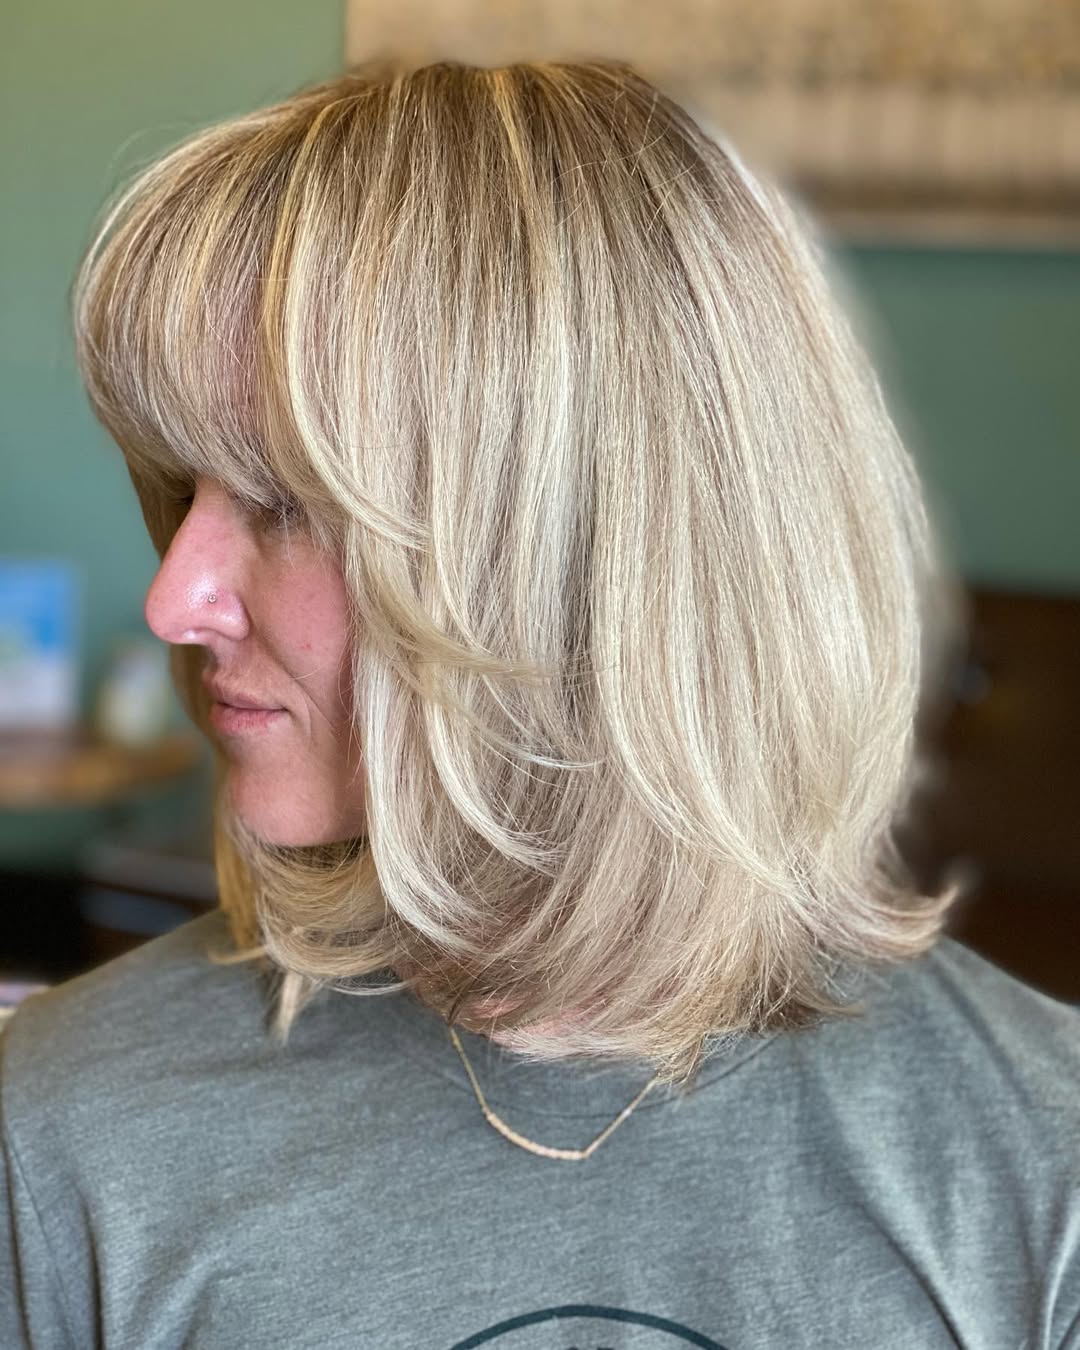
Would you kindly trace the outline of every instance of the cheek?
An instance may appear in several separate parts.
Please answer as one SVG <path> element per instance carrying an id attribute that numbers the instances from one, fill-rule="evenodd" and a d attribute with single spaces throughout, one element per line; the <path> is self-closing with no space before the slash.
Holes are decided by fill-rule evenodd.
<path id="1" fill-rule="evenodd" d="M 295 673 L 328 714 L 332 707 L 340 717 L 343 713 L 342 698 L 351 690 L 351 664 L 348 645 L 349 611 L 345 586 L 340 573 L 314 569 L 305 576 L 296 578 L 281 611 L 290 637 L 289 646 Z"/>

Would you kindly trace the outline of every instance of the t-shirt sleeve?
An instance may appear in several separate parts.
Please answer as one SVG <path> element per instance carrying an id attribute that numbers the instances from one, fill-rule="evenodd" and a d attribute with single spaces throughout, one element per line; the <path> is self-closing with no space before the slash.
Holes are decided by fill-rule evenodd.
<path id="1" fill-rule="evenodd" d="M 978 1142 L 988 1183 L 1000 1182 L 996 1190 L 987 1189 L 985 1211 L 979 1218 L 994 1279 L 1004 1287 L 1021 1271 L 1030 1283 L 1031 1329 L 1022 1350 L 1080 1350 L 1080 1009 L 1040 992 L 950 936 L 938 942 L 924 966 L 937 977 L 911 1005 L 917 1017 L 903 1043 L 924 1050 L 935 1036 L 952 1066 L 952 1079 L 941 1076 L 950 1115 L 960 1130 L 976 1106 L 972 1089 L 985 1094 L 984 1120 L 993 1130 Z M 950 1172 L 941 1170 L 937 1184 L 949 1185 Z M 1005 1223 L 1004 1207 L 1020 1225 Z M 999 1246 L 1003 1233 L 1010 1234 L 1004 1247 Z"/>
<path id="2" fill-rule="evenodd" d="M 1050 1344 L 1054 1350 L 1080 1350 L 1080 1216 L 1076 1216 L 1069 1248 L 1063 1259 L 1060 1282 L 1057 1286 L 1051 1312 Z"/>
<path id="3" fill-rule="evenodd" d="M 58 1263 L 47 1236 L 32 1182 L 25 1170 L 10 1118 L 10 1101 L 4 1059 L 9 1018 L 0 1021 L 0 1345 L 7 1350 L 76 1350 Z M 90 1339 L 79 1342 L 82 1347 L 91 1347 L 97 1341 L 89 1327 Z"/>

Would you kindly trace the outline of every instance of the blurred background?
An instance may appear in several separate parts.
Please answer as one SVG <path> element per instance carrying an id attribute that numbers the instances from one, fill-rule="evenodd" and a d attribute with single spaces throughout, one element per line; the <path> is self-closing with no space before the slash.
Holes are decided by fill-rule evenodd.
<path id="1" fill-rule="evenodd" d="M 141 605 L 157 564 L 119 453 L 92 417 L 75 372 L 66 294 L 100 204 L 136 168 L 200 126 L 269 102 L 368 56 L 396 52 L 418 62 L 450 57 L 489 65 L 525 58 L 624 57 L 797 195 L 824 226 L 831 265 L 872 354 L 970 603 L 971 641 L 951 672 L 944 706 L 921 730 L 932 770 L 902 837 L 911 866 L 927 887 L 959 871 L 969 890 L 950 921 L 952 934 L 1051 996 L 1080 1003 L 1080 527 L 1080 6 L 1073 0 L 673 0 L 662 6 L 618 0 L 469 3 L 465 0 L 233 0 L 229 5 L 118 0 L 8 0 L 0 65 L 0 169 L 6 206 L 0 225 L 0 1004 L 99 964 L 213 906 L 209 752 L 192 734 L 168 684 L 164 648 L 147 631 Z"/>

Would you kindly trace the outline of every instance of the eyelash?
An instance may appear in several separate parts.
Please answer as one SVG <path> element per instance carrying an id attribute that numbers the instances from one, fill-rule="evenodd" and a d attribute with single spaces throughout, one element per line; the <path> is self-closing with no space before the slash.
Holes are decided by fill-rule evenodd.
<path id="1" fill-rule="evenodd" d="M 301 522 L 303 515 L 303 507 L 293 499 L 278 498 L 269 506 L 256 505 L 247 509 L 258 516 L 267 527 L 275 530 L 284 531 L 291 526 L 296 526 Z M 187 511 L 193 506 L 195 494 L 189 493 L 181 497 L 173 498 L 174 503 Z"/>

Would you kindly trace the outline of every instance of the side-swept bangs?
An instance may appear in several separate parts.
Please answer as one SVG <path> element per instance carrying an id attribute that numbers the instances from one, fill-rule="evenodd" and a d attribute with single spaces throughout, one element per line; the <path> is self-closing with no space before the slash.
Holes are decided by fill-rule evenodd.
<path id="1" fill-rule="evenodd" d="M 317 251 L 311 237 L 298 234 L 299 205 L 288 194 L 311 120 L 253 115 L 195 135 L 136 175 L 104 208 L 73 285 L 77 360 L 94 412 L 122 450 L 156 546 L 162 555 L 181 519 L 195 479 L 201 475 L 221 481 L 239 503 L 263 510 L 303 510 L 313 532 L 326 547 L 340 546 L 340 510 L 310 461 L 291 401 L 301 373 L 289 370 L 285 336 L 292 325 L 312 338 L 329 327 L 325 309 L 336 293 L 329 268 L 324 288 L 309 285 L 297 255 Z M 315 242 L 339 252 L 340 238 Z"/>

